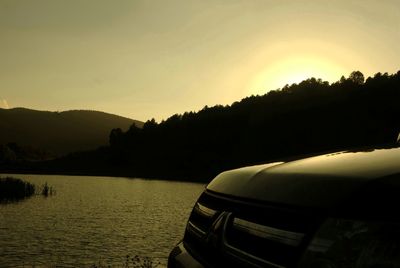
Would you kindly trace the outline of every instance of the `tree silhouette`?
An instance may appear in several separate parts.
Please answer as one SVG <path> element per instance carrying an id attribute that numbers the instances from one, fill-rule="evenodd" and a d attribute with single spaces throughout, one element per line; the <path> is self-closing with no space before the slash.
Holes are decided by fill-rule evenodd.
<path id="1" fill-rule="evenodd" d="M 364 80 L 364 75 L 359 71 L 354 71 L 350 74 L 349 79 L 349 80 L 357 84 L 363 84 L 365 79 Z"/>

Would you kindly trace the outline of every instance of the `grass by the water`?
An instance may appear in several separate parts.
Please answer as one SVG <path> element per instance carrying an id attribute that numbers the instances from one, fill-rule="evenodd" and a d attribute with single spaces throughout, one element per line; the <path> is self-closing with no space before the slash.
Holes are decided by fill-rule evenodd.
<path id="1" fill-rule="evenodd" d="M 7 177 L 3 178 L 0 177 L 0 203 L 18 201 L 32 196 L 35 194 L 40 194 L 46 197 L 54 193 L 53 189 L 46 184 L 46 183 L 40 187 L 38 187 L 35 185 L 18 178 L 11 177 Z"/>

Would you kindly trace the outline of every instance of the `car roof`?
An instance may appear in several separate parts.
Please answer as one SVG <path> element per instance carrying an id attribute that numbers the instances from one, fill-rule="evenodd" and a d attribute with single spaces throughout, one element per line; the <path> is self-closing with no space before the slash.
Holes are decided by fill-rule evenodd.
<path id="1" fill-rule="evenodd" d="M 285 205 L 318 208 L 334 208 L 357 199 L 358 204 L 362 198 L 372 198 L 383 195 L 387 192 L 400 197 L 400 148 L 376 148 L 365 150 L 344 151 L 322 155 L 289 162 L 278 162 L 241 168 L 224 172 L 220 174 L 207 186 L 207 190 L 216 193 L 242 198 Z M 391 198 L 390 202 L 395 202 Z"/>

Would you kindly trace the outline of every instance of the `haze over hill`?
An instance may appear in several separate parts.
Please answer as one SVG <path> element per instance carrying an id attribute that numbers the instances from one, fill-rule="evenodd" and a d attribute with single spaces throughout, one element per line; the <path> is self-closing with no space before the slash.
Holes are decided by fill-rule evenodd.
<path id="1" fill-rule="evenodd" d="M 143 122 L 115 115 L 97 111 L 79 110 L 75 110 L 60 112 L 40 111 L 23 108 L 15 108 L 11 109 L 0 109 L 0 144 L 4 144 L 12 142 L 25 146 L 31 146 L 39 149 L 44 150 L 56 155 L 61 155 L 76 151 L 93 149 L 108 143 L 108 139 L 111 129 L 116 128 L 120 128 L 126 130 L 134 123 L 138 126 L 142 126 Z"/>

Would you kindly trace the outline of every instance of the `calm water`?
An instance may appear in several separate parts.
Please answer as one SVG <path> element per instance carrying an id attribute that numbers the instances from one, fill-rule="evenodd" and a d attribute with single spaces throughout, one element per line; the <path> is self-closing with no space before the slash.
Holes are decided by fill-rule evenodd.
<path id="1" fill-rule="evenodd" d="M 94 264 L 121 266 L 125 264 L 126 255 L 135 255 L 151 257 L 156 261 L 165 264 L 169 252 L 172 248 L 182 237 L 187 219 L 194 203 L 204 188 L 202 184 L 121 178 L 47 175 L 14 175 L 40 186 L 47 181 L 49 185 L 54 187 L 57 195 L 47 198 L 37 196 L 18 203 L 4 205 L 0 205 L 0 267 L 17 266 L 44 266 L 89 267 Z"/>

